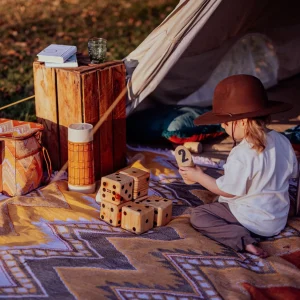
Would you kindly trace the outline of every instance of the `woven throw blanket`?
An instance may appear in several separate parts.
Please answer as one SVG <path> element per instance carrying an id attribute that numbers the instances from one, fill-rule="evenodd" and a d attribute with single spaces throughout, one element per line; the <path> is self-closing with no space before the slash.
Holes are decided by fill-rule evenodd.
<path id="1" fill-rule="evenodd" d="M 62 180 L 55 182 L 28 195 L 0 200 L 0 298 L 9 299 L 182 299 L 300 299 L 300 218 L 290 218 L 285 230 L 279 235 L 262 242 L 261 246 L 272 255 L 265 260 L 246 253 L 238 253 L 202 235 L 193 229 L 189 223 L 189 215 L 192 207 L 213 201 L 217 198 L 198 185 L 185 185 L 177 171 L 175 159 L 169 155 L 154 153 L 138 153 L 130 152 L 129 157 L 132 166 L 150 169 L 152 174 L 150 184 L 149 193 L 173 200 L 173 218 L 167 226 L 153 229 L 141 235 L 135 235 L 120 228 L 108 225 L 99 218 L 99 206 L 95 201 L 95 195 L 86 195 L 68 191 L 66 181 Z M 216 177 L 220 176 L 221 170 L 207 167 L 206 172 Z M 290 194 L 295 197 L 296 188 L 291 183 Z"/>

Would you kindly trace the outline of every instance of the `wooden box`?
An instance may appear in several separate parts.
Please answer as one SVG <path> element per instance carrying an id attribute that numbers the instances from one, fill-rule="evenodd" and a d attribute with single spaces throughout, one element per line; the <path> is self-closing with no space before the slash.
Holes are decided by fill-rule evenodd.
<path id="1" fill-rule="evenodd" d="M 68 126 L 72 123 L 84 122 L 96 125 L 99 120 L 125 87 L 125 69 L 124 64 L 120 61 L 114 61 L 96 65 L 89 65 L 89 59 L 83 56 L 78 56 L 79 67 L 75 68 L 46 68 L 42 62 L 33 62 L 35 98 L 36 114 L 39 123 L 43 124 L 45 128 L 42 139 L 44 145 L 48 151 L 52 162 L 53 170 L 59 170 L 68 161 L 68 139 L 67 135 L 68 131 Z M 94 147 L 95 177 L 98 181 L 102 176 L 115 172 L 126 165 L 126 101 L 125 96 L 123 98 L 94 135 Z"/>

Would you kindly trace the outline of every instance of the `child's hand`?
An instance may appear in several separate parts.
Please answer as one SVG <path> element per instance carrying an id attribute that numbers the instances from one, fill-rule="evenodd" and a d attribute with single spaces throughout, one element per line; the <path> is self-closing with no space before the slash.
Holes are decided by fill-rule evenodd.
<path id="1" fill-rule="evenodd" d="M 179 172 L 182 177 L 185 181 L 198 182 L 199 182 L 199 178 L 203 173 L 202 169 L 198 166 L 193 166 L 195 167 L 180 167 Z"/>

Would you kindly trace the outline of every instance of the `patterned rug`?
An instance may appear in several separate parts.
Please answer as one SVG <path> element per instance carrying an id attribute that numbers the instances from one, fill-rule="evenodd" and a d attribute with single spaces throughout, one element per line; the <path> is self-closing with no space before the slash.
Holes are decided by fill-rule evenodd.
<path id="1" fill-rule="evenodd" d="M 170 299 L 300 299 L 300 218 L 290 218 L 287 226 L 281 234 L 262 242 L 261 246 L 272 255 L 266 259 L 261 259 L 249 254 L 236 252 L 202 235 L 193 229 L 189 223 L 189 215 L 192 207 L 217 200 L 215 196 L 198 185 L 185 185 L 177 171 L 177 167 L 174 158 L 155 153 L 131 153 L 130 162 L 135 167 L 151 169 L 150 195 L 158 195 L 173 200 L 173 218 L 167 226 L 153 229 L 139 236 L 117 227 L 112 227 L 99 219 L 99 206 L 95 201 L 95 195 L 86 195 L 68 191 L 66 181 L 58 181 L 28 195 L 2 200 L 0 206 L 0 298 L 8 299 Z M 216 168 L 207 168 L 206 172 L 215 177 L 221 176 L 222 171 Z M 291 183 L 290 196 L 295 197 L 296 186 Z"/>

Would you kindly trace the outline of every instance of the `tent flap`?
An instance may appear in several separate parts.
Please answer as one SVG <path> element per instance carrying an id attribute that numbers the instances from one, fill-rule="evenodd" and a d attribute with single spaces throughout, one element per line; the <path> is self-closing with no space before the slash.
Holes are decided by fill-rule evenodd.
<path id="1" fill-rule="evenodd" d="M 249 0 L 245 1 L 233 0 L 229 2 L 224 0 L 187 0 L 180 2 L 170 15 L 132 52 L 124 60 L 128 74 L 129 102 L 127 112 L 131 111 L 149 95 L 157 101 L 169 104 L 175 104 L 197 90 L 206 83 L 222 59 L 236 42 L 248 33 L 260 33 L 270 40 L 275 49 L 279 65 L 277 77 L 279 80 L 296 74 L 300 69 L 300 18 L 298 13 L 296 0 L 285 1 L 281 0 L 276 1 L 266 0 Z"/>

